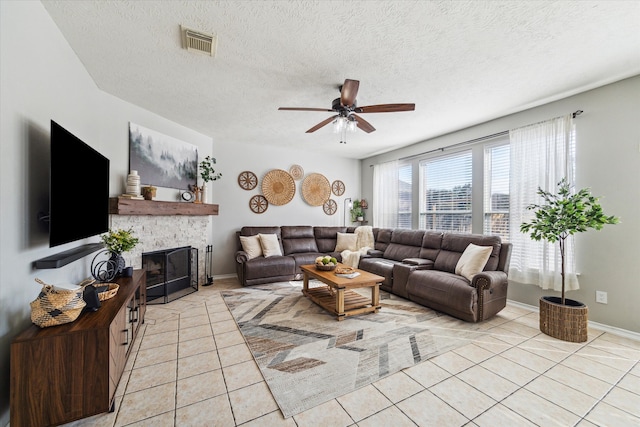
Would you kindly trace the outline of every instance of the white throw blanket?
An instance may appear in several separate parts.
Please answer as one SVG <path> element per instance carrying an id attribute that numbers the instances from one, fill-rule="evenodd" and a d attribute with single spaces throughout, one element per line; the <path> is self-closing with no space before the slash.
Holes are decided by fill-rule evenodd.
<path id="1" fill-rule="evenodd" d="M 352 267 L 357 268 L 361 255 L 365 255 L 369 250 L 374 248 L 374 238 L 371 226 L 360 226 L 355 229 L 355 233 L 357 236 L 357 245 L 356 251 L 347 250 L 341 251 L 342 263 Z"/>

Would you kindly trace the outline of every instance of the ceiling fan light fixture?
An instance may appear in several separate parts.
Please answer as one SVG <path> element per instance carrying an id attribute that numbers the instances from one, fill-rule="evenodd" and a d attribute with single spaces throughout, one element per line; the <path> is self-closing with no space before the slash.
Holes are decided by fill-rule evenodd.
<path id="1" fill-rule="evenodd" d="M 355 132 L 357 129 L 357 122 L 355 118 L 356 117 L 350 116 L 348 118 L 347 130 L 351 132 Z"/>

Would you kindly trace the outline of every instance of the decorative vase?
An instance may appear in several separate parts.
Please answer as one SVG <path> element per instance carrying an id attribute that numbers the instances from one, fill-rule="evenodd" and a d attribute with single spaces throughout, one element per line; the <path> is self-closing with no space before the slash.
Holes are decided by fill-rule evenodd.
<path id="1" fill-rule="evenodd" d="M 357 221 L 360 222 L 364 221 L 364 217 L 360 216 L 358 218 L 357 216 Z"/>
<path id="2" fill-rule="evenodd" d="M 130 174 L 127 176 L 126 189 L 126 194 L 139 197 L 141 193 L 140 186 L 140 177 L 136 170 L 131 170 Z"/>
<path id="3" fill-rule="evenodd" d="M 205 182 L 200 188 L 201 188 L 201 202 L 204 203 L 208 203 L 208 199 L 207 186 Z"/>
<path id="4" fill-rule="evenodd" d="M 121 254 L 117 253 L 111 253 L 110 260 L 110 262 L 113 262 L 116 276 L 120 274 L 123 270 L 124 269 L 126 264 L 124 259 Z"/>
<path id="5" fill-rule="evenodd" d="M 573 342 L 585 342 L 588 338 L 587 334 L 588 330 L 588 307 L 581 302 L 565 298 L 565 305 L 561 304 L 561 298 L 552 296 L 542 296 L 539 302 L 539 318 L 540 330 L 544 333 L 552 337 L 566 341 Z"/>

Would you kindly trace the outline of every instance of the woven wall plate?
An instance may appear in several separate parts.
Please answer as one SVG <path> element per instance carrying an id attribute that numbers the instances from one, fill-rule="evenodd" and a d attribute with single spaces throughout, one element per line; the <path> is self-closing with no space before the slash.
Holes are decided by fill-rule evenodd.
<path id="1" fill-rule="evenodd" d="M 307 176 L 303 181 L 302 186 L 302 194 L 305 201 L 312 206 L 321 206 L 331 197 L 331 187 L 329 182 L 326 177 L 321 174 L 313 173 Z"/>
<path id="2" fill-rule="evenodd" d="M 292 165 L 289 171 L 294 180 L 298 180 L 302 178 L 304 176 L 304 172 L 303 168 L 299 165 Z"/>
<path id="3" fill-rule="evenodd" d="M 250 190 L 254 189 L 257 185 L 258 181 L 256 176 L 253 172 L 249 171 L 244 171 L 239 174 L 238 179 L 238 185 L 245 190 Z"/>
<path id="4" fill-rule="evenodd" d="M 339 196 L 343 195 L 345 191 L 345 187 L 344 183 L 340 180 L 336 180 L 332 183 L 331 188 L 334 195 Z"/>
<path id="5" fill-rule="evenodd" d="M 323 205 L 323 209 L 325 214 L 328 215 L 332 215 L 336 213 L 337 209 L 337 203 L 332 199 L 328 199 Z"/>
<path id="6" fill-rule="evenodd" d="M 270 204 L 279 206 L 287 204 L 292 200 L 295 193 L 295 183 L 291 175 L 286 171 L 278 169 L 275 169 L 268 172 L 262 180 L 262 192 L 264 196 Z"/>
<path id="7" fill-rule="evenodd" d="M 251 211 L 258 214 L 264 213 L 267 210 L 268 206 L 268 202 L 266 198 L 264 196 L 260 195 L 256 195 L 251 198 L 249 204 Z"/>

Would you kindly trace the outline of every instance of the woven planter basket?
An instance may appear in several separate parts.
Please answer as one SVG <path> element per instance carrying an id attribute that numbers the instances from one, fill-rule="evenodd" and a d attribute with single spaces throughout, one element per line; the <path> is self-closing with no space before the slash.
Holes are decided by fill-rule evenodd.
<path id="1" fill-rule="evenodd" d="M 552 337 L 566 341 L 573 342 L 583 342 L 587 341 L 588 323 L 588 308 L 585 304 L 569 299 L 565 298 L 565 305 L 561 305 L 561 298 L 548 296 L 540 297 L 539 306 L 539 312 L 540 330 L 544 333 Z"/>

